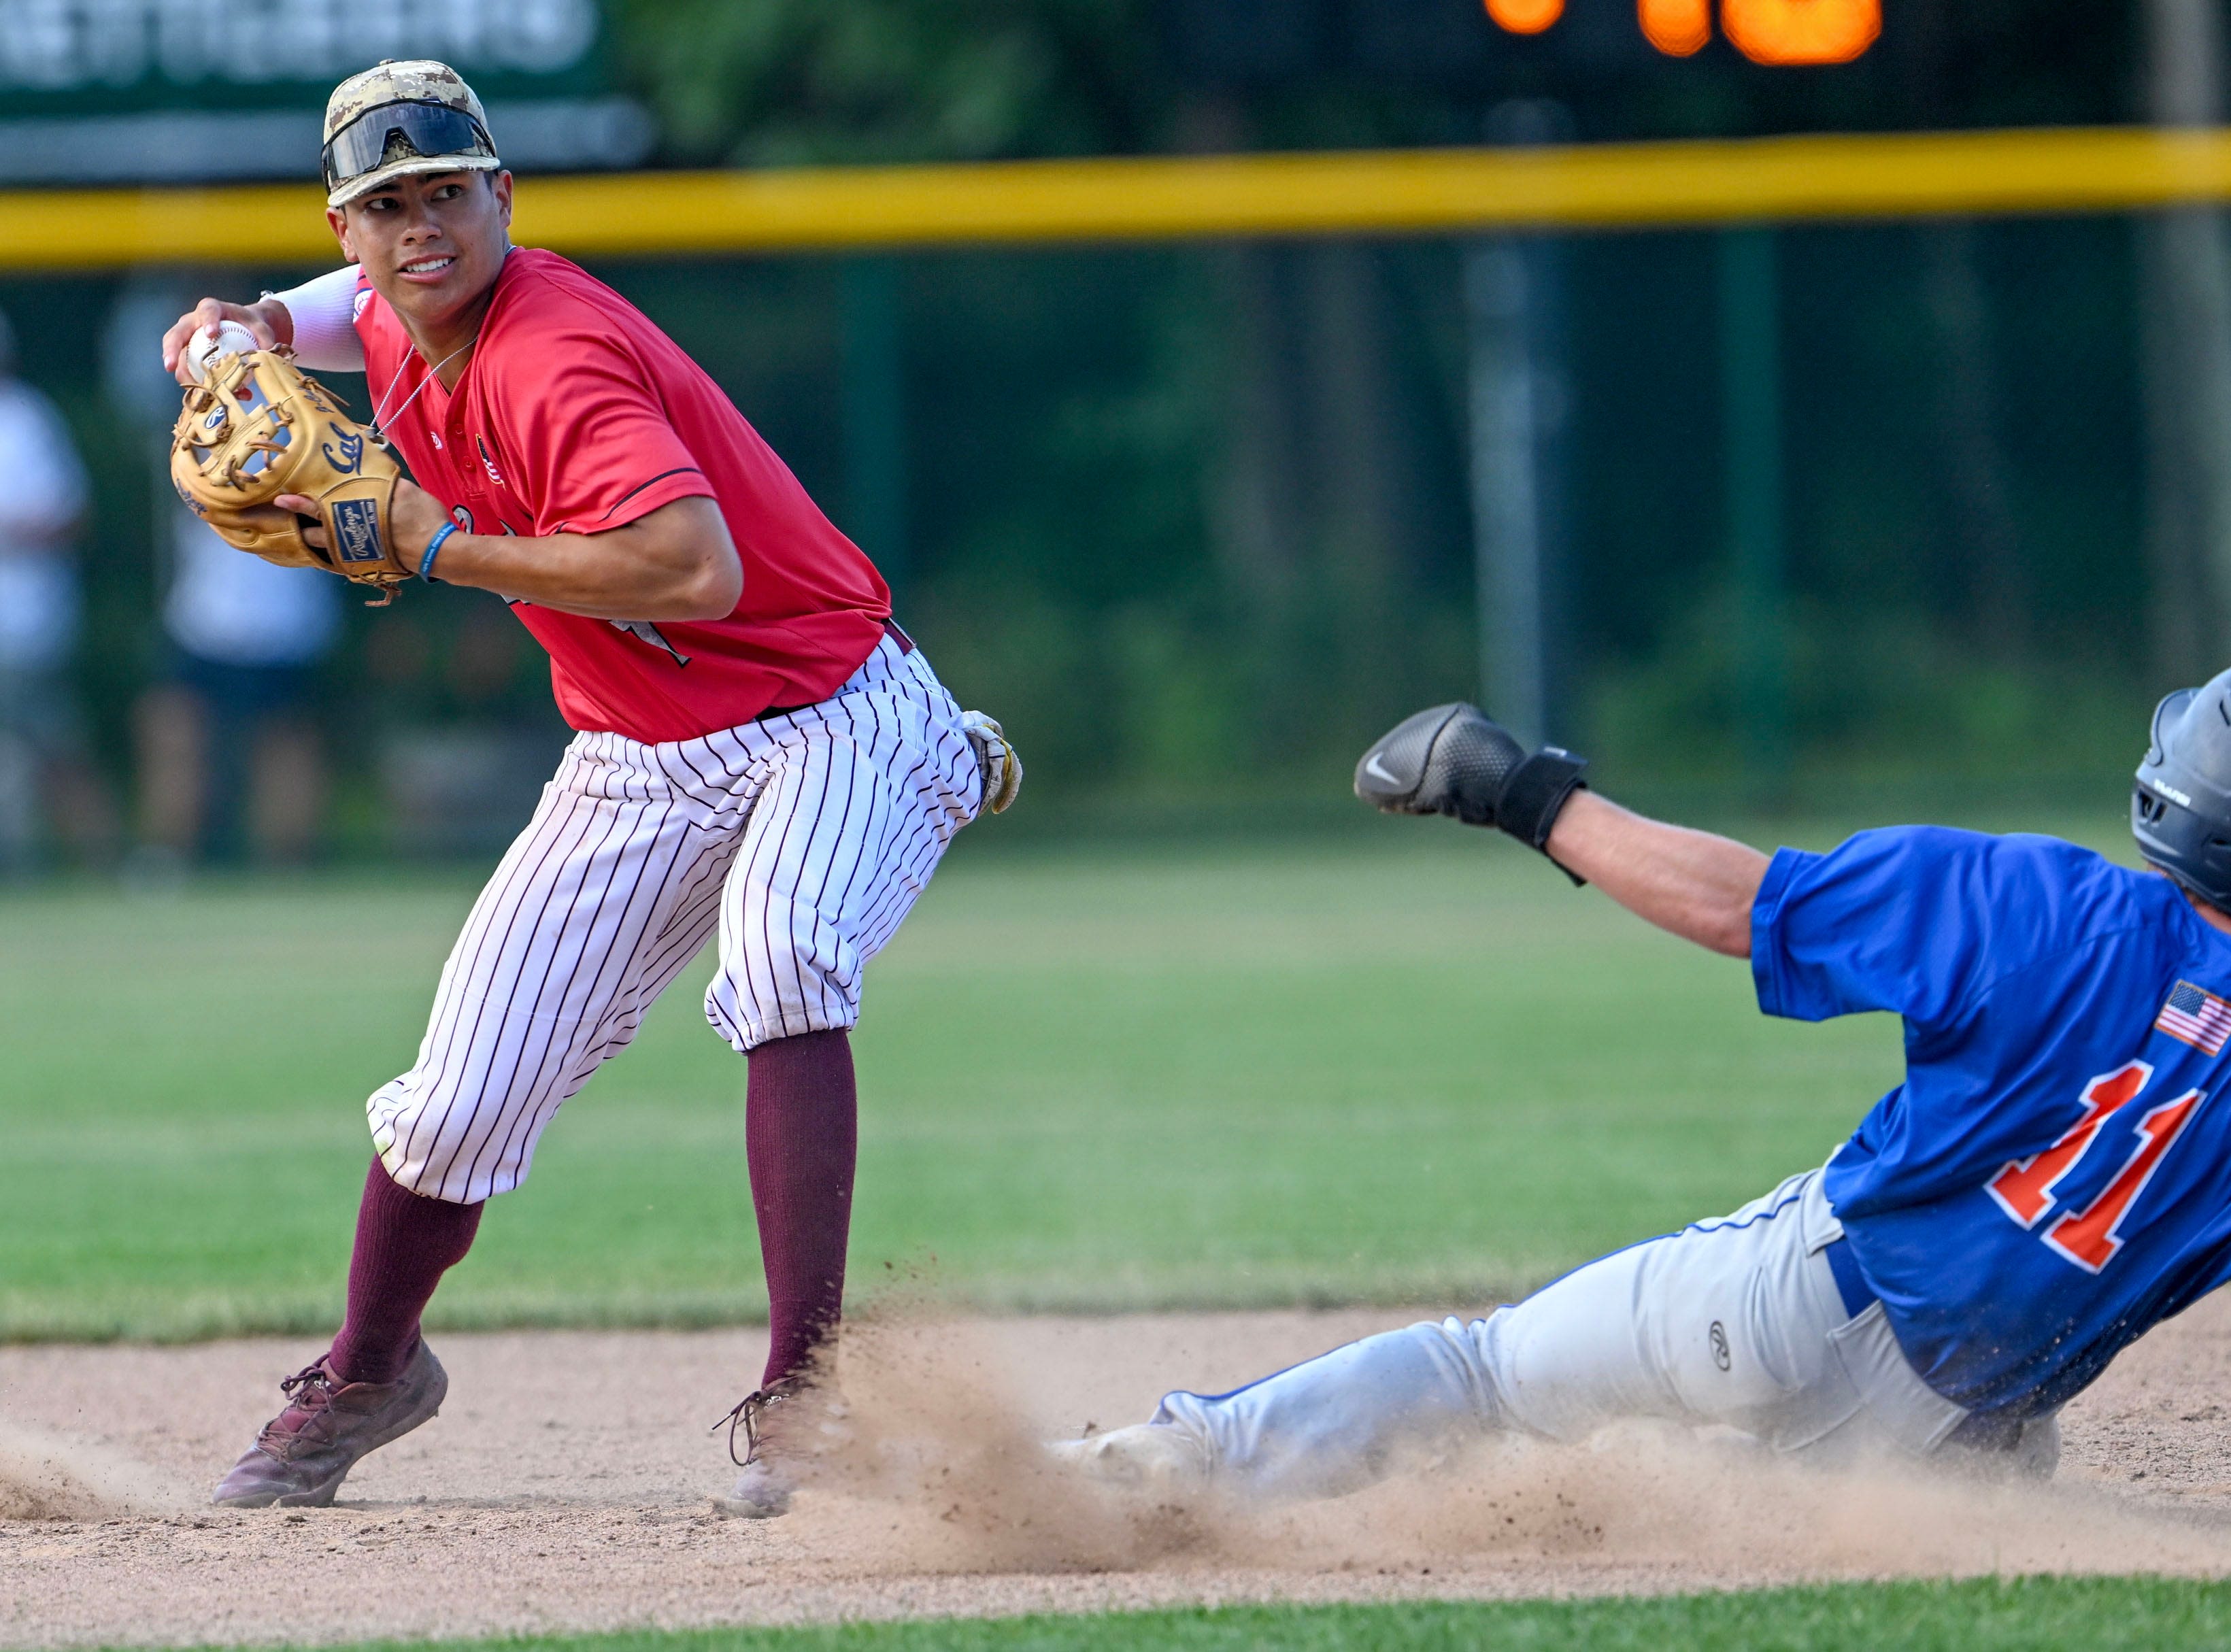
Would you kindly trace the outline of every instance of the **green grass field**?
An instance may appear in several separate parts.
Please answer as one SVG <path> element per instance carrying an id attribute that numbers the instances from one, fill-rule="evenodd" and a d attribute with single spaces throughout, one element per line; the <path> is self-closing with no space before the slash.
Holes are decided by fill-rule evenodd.
<path id="1" fill-rule="evenodd" d="M 2157 1579 L 2035 1578 L 1960 1583 L 1838 1585 L 1669 1597 L 1342 1607 L 1251 1607 L 1066 1617 L 910 1622 L 790 1629 L 658 1632 L 477 1643 L 508 1652 L 1115 1652 L 1120 1649 L 1167 1649 L 1175 1652 L 1464 1652 L 1484 1647 L 1522 1652 L 2031 1652 L 2057 1647 L 2157 1652 L 2231 1644 L 2231 1590 L 2217 1584 Z"/>
<path id="2" fill-rule="evenodd" d="M 1733 1205 L 1827 1154 L 1898 1070 L 1898 1029 L 1881 1016 L 1813 1028 L 1761 1018 L 1743 968 L 1653 932 L 1506 843 L 1450 827 L 1388 823 L 1394 829 L 1318 846 L 1022 851 L 962 842 L 895 945 L 871 968 L 858 1049 L 865 1106 L 854 1274 L 997 1306 L 1091 1307 L 1376 1300 L 1476 1300 L 1536 1283 L 1597 1252 Z M 362 1098 L 412 1060 L 436 971 L 474 890 L 467 880 L 211 883 L 164 899 L 85 887 L 0 898 L 0 1010 L 11 1031 L 0 1104 L 0 1337 L 186 1337 L 247 1330 L 321 1331 L 337 1317 L 355 1194 L 368 1152 Z M 743 1062 L 704 1027 L 697 1004 L 709 953 L 658 1006 L 637 1045 L 609 1066 L 549 1130 L 531 1184 L 494 1204 L 476 1249 L 436 1301 L 440 1324 L 689 1323 L 753 1319 L 763 1307 L 740 1145 Z"/>

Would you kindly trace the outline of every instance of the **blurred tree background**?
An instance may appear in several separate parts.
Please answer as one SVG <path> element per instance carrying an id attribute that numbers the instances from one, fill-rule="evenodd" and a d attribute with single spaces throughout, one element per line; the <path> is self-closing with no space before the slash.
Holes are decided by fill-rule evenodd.
<path id="1" fill-rule="evenodd" d="M 834 515 L 891 574 L 901 614 L 963 699 L 1005 718 L 1026 754 L 1044 818 L 1339 799 L 1357 744 L 1415 705 L 1482 692 L 1469 469 L 1465 246 L 1426 239 L 599 265 L 714 373 Z M 1778 234 L 1787 526 L 1788 770 L 1774 796 L 1814 803 L 1941 783 L 2112 793 L 2178 661 L 2157 646 L 2149 566 L 2140 225 L 2105 217 L 1792 229 Z M 2147 119 L 2144 16 L 2133 0 L 1891 0 L 1882 42 L 1847 67 L 1762 69 L 1718 42 L 1679 61 L 1646 46 L 1629 0 L 1572 0 L 1555 29 L 1520 39 L 1459 0 L 615 0 L 613 74 L 656 116 L 662 163 L 739 166 L 1473 142 L 1528 134 L 1594 141 L 1796 132 L 2128 122 Z M 1548 732 L 1595 756 L 1607 783 L 1639 796 L 1743 796 L 1742 627 L 1725 504 L 1717 236 L 1673 231 L 1557 237 L 1562 470 Z M 357 617 L 327 684 L 350 773 L 343 842 L 379 843 L 382 742 L 396 729 L 500 725 L 554 740 L 538 655 L 490 600 L 415 589 L 394 611 Z M 120 775 L 135 684 L 152 667 L 152 500 L 136 443 L 83 359 L 123 284 L 61 279 L 0 282 L 26 361 L 97 453 L 105 451 L 83 683 Z M 207 277 L 244 294 L 304 273 L 268 269 Z"/>

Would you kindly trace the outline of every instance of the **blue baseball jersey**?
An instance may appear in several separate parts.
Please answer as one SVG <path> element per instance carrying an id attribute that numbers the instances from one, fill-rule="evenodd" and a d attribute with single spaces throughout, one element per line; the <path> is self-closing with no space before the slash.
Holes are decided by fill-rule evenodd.
<path id="1" fill-rule="evenodd" d="M 1752 960 L 1758 999 L 1766 1013 L 1811 1021 L 1871 1010 L 1898 1012 L 1905 1023 L 1906 1074 L 1828 1163 L 1824 1186 L 1862 1273 L 1880 1297 L 1902 1349 L 1934 1390 L 1969 1409 L 2016 1418 L 2053 1410 L 2098 1376 L 2122 1347 L 2231 1276 L 2231 1100 L 2218 1094 L 2231 1077 L 2231 939 L 2202 921 L 2175 884 L 2053 838 L 1905 828 L 1862 833 L 1825 855 L 1783 849 L 1775 857 L 1753 908 Z"/>

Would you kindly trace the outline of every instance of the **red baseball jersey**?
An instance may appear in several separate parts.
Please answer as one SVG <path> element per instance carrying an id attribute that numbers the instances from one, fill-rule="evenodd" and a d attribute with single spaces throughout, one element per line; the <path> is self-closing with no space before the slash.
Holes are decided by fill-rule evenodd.
<path id="1" fill-rule="evenodd" d="M 829 697 L 868 659 L 889 618 L 889 590 L 871 563 L 828 519 L 710 378 L 631 303 L 568 261 L 546 250 L 518 248 L 507 256 L 475 347 L 454 392 L 443 390 L 389 307 L 360 280 L 355 315 L 378 416 L 419 484 L 438 497 L 465 532 L 533 536 L 608 532 L 682 497 L 709 496 L 717 502 L 742 559 L 743 594 L 727 618 L 710 622 L 619 622 L 572 616 L 518 600 L 512 607 L 549 653 L 557 705 L 572 726 L 661 744 L 747 723 L 773 707 L 806 705 Z"/>

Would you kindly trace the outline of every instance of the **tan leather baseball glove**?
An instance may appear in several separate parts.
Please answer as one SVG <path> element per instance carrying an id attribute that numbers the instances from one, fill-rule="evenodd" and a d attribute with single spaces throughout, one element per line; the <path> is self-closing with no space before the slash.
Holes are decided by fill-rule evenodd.
<path id="1" fill-rule="evenodd" d="M 380 436 L 347 416 L 336 398 L 281 352 L 256 350 L 217 358 L 202 384 L 188 388 L 173 436 L 170 467 L 175 487 L 186 504 L 230 544 L 275 564 L 318 567 L 381 590 L 380 606 L 416 571 L 400 559 L 391 530 L 391 503 L 401 468 Z M 304 495 L 318 503 L 317 518 L 299 516 L 275 503 L 282 494 Z M 329 549 L 311 544 L 304 530 L 321 525 Z"/>
<path id="2" fill-rule="evenodd" d="M 1006 736 L 1000 723 L 979 711 L 967 711 L 961 715 L 960 728 L 969 741 L 978 760 L 982 782 L 981 809 L 993 814 L 1003 813 L 1013 803 L 1021 786 L 1024 771 L 1018 753 Z"/>

